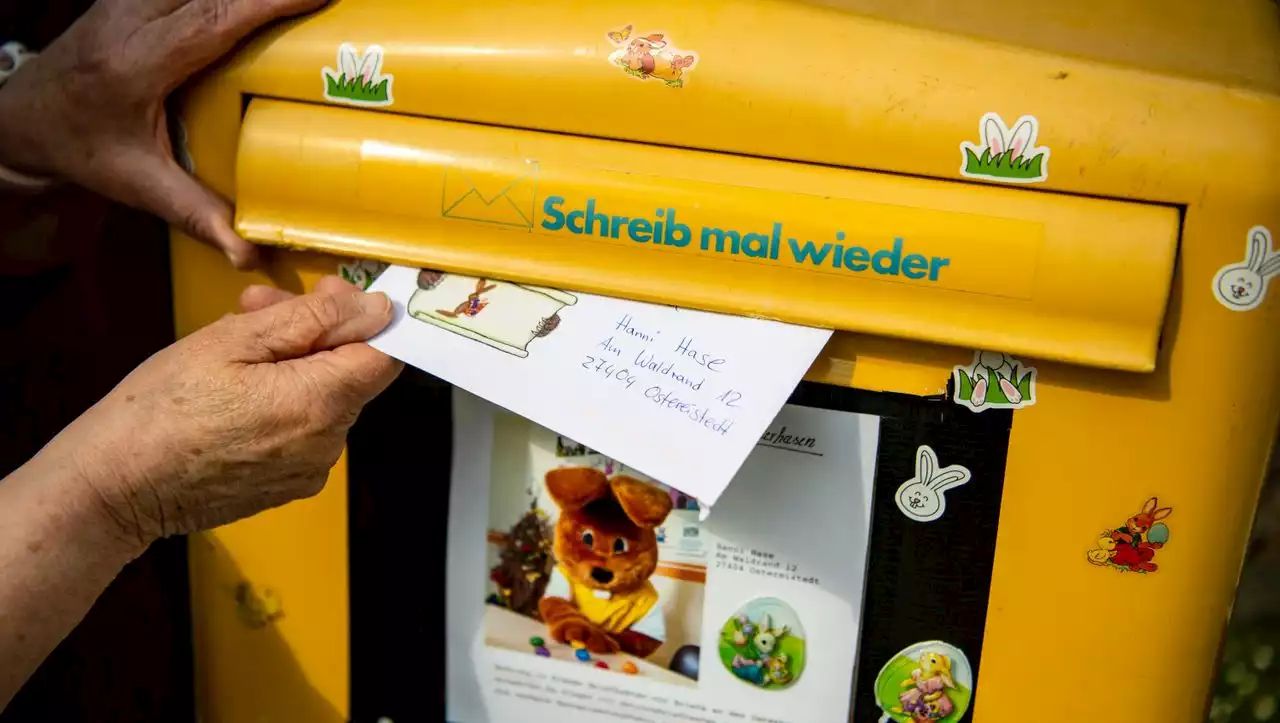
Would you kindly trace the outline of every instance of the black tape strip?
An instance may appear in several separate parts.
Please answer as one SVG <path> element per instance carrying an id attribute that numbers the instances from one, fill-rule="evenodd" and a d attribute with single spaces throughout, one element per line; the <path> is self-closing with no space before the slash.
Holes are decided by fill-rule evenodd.
<path id="1" fill-rule="evenodd" d="M 1011 411 L 990 410 L 978 414 L 945 399 L 862 391 L 833 386 L 805 383 L 794 394 L 791 403 L 878 415 L 881 419 L 873 498 L 869 552 L 857 666 L 852 689 L 852 721 L 877 721 L 881 713 L 875 698 L 874 681 L 883 665 L 904 649 L 922 641 L 942 640 L 962 650 L 972 666 L 976 685 L 980 665 L 1012 417 Z M 921 444 L 934 449 L 942 467 L 958 464 L 971 470 L 972 480 L 947 492 L 945 515 L 932 522 L 922 523 L 907 518 L 894 500 L 900 485 L 915 475 L 916 453 Z M 963 721 L 971 718 L 977 690 Z"/>
<path id="2" fill-rule="evenodd" d="M 445 720 L 445 572 L 452 444 L 452 391 L 448 383 L 409 367 L 390 388 L 366 408 L 348 437 L 350 656 L 350 710 L 352 723 L 374 723 L 384 717 L 396 723 Z"/>

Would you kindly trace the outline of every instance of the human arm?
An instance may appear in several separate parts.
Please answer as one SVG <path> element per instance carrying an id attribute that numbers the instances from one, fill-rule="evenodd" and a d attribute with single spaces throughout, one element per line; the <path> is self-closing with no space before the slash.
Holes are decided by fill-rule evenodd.
<path id="1" fill-rule="evenodd" d="M 294 299 L 279 291 L 254 286 L 244 295 L 244 305 L 254 311 L 220 320 L 154 355 L 27 463 L 0 482 L 0 711 L 41 661 L 78 622 L 118 571 L 157 538 L 218 526 L 320 491 L 361 408 L 395 378 L 401 366 L 362 342 L 388 324 L 392 310 L 386 296 L 365 294 L 331 277 L 320 283 L 316 293 Z"/>
<path id="2" fill-rule="evenodd" d="M 98 0 L 70 29 L 17 71 L 0 88 L 0 166 L 13 173 L 0 173 L 0 181 L 12 174 L 38 179 L 56 178 L 78 184 L 106 197 L 150 212 L 178 227 L 192 237 L 220 248 L 239 269 L 255 264 L 255 248 L 233 231 L 230 204 L 181 169 L 174 157 L 165 102 L 169 95 L 191 76 L 217 60 L 255 29 L 276 19 L 310 11 L 324 5 L 327 0 Z"/>

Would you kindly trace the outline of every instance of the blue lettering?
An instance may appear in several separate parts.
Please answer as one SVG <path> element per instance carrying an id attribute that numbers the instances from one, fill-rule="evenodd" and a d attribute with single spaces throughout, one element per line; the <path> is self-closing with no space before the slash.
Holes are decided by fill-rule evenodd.
<path id="1" fill-rule="evenodd" d="M 627 238 L 636 243 L 650 243 L 683 248 L 690 245 L 696 230 L 701 250 L 744 255 L 754 259 L 778 259 L 782 236 L 782 222 L 773 222 L 768 234 L 711 226 L 693 227 L 677 220 L 678 209 L 671 207 L 655 209 L 653 219 L 608 214 L 598 211 L 596 198 L 587 199 L 583 208 L 566 212 L 564 196 L 549 196 L 543 201 L 540 228 L 549 231 L 567 230 L 574 234 L 587 234 L 616 239 Z M 943 269 L 951 265 L 951 259 L 904 252 L 905 239 L 896 236 L 889 247 L 873 251 L 863 246 L 845 245 L 846 231 L 836 230 L 834 243 L 818 244 L 808 240 L 786 239 L 792 256 L 797 263 L 846 269 L 853 272 L 871 271 L 879 275 L 904 277 L 908 279 L 938 281 Z M 678 352 L 713 370 L 724 361 L 705 358 L 705 354 L 677 348 Z M 690 347 L 693 340 L 684 340 Z"/>
<path id="2" fill-rule="evenodd" d="M 609 230 L 609 236 L 613 238 L 619 238 L 620 233 L 620 229 L 628 223 L 629 219 L 628 217 L 620 216 L 612 216 L 612 224 Z"/>
<path id="3" fill-rule="evenodd" d="M 737 231 L 729 230 L 728 231 L 713 227 L 703 227 L 701 235 L 701 246 L 702 250 L 709 250 L 710 241 L 714 238 L 717 252 L 724 252 L 726 237 L 730 241 L 732 253 L 738 253 L 740 241 L 740 235 Z"/>
<path id="4" fill-rule="evenodd" d="M 743 240 L 744 246 L 744 254 L 749 257 L 756 258 L 766 258 L 768 254 L 769 237 L 762 234 L 754 233 L 747 233 Z"/>
<path id="5" fill-rule="evenodd" d="M 821 248 L 820 252 L 816 251 L 817 247 L 810 241 L 806 241 L 802 249 L 794 238 L 789 238 L 788 240 L 793 256 L 797 262 L 803 263 L 807 261 L 815 265 L 821 265 L 831 250 L 831 244 L 824 244 Z"/>
<path id="6" fill-rule="evenodd" d="M 558 209 L 564 203 L 565 199 L 559 196 L 550 196 L 545 199 L 543 207 L 543 215 L 550 217 L 543 220 L 541 225 L 545 229 L 552 231 L 560 230 L 565 224 L 565 214 Z"/>
<path id="7" fill-rule="evenodd" d="M 586 210 L 587 218 L 585 232 L 588 235 L 596 235 L 595 225 L 598 220 L 602 229 L 598 234 L 606 237 L 609 233 L 609 220 L 608 216 L 595 212 L 595 199 L 588 199 L 586 206 Z"/>
<path id="8" fill-rule="evenodd" d="M 897 276 L 899 272 L 901 261 L 903 241 L 901 238 L 895 238 L 892 250 L 881 250 L 876 252 L 872 258 L 872 264 L 873 268 L 876 273 Z M 880 261 L 886 261 L 888 265 L 882 265 Z"/>
<path id="9" fill-rule="evenodd" d="M 866 270 L 871 257 L 867 249 L 859 246 L 851 246 L 845 250 L 843 258 L 843 263 L 845 267 L 852 271 L 860 272 Z"/>
<path id="10" fill-rule="evenodd" d="M 676 220 L 676 211 L 673 207 L 667 214 L 667 230 L 663 244 L 669 246 L 684 247 L 688 245 L 691 239 L 691 229 L 685 224 L 681 223 Z"/>
<path id="11" fill-rule="evenodd" d="M 931 260 L 931 267 L 930 269 L 929 280 L 934 281 L 938 280 L 939 273 L 942 267 L 950 265 L 950 259 L 933 257 Z"/>
<path id="12" fill-rule="evenodd" d="M 929 265 L 929 263 L 923 255 L 915 254 L 910 254 L 903 260 L 902 274 L 909 279 L 920 279 L 926 276 Z"/>
<path id="13" fill-rule="evenodd" d="M 628 225 L 628 234 L 632 240 L 641 243 L 647 242 L 651 239 L 652 226 L 648 220 L 640 218 L 633 218 Z"/>

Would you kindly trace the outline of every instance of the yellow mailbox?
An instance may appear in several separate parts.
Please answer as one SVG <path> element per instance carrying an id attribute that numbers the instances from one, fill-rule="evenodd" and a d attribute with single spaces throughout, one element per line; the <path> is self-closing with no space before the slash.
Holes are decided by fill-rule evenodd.
<path id="1" fill-rule="evenodd" d="M 867 554 L 860 635 L 833 643 L 856 651 L 857 673 L 849 676 L 850 721 L 1201 721 L 1280 405 L 1280 246 L 1280 18 L 1270 0 L 981 2 L 945 8 L 920 0 L 531 3 L 345 0 L 259 37 L 187 93 L 181 117 L 193 172 L 235 203 L 238 231 L 277 249 L 263 273 L 235 274 L 212 250 L 174 233 L 173 268 L 178 332 L 184 335 L 232 310 L 245 284 L 268 282 L 299 292 L 342 265 L 354 279 L 385 262 L 837 329 L 798 395 L 833 394 L 882 422 Z M 192 539 L 191 560 L 200 719 L 207 722 L 447 720 L 443 552 L 450 466 L 448 387 L 410 373 L 370 408 L 321 496 Z M 970 459 L 973 510 L 960 527 L 911 524 L 892 503 L 920 448 Z M 964 653 L 964 702 L 929 711 L 908 696 L 889 706 L 875 678 L 895 657 L 935 640 Z M 704 710 L 690 720 L 740 720 Z M 417 418 L 413 437 L 398 422 Z"/>

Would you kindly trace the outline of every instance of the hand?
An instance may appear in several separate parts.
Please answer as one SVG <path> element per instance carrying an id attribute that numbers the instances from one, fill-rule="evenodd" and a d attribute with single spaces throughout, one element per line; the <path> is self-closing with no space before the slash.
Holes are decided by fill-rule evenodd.
<path id="1" fill-rule="evenodd" d="M 617 641 L 600 627 L 592 623 L 584 616 L 566 599 L 555 597 L 544 597 L 539 602 L 539 615 L 548 627 L 551 637 L 556 641 L 563 644 L 581 643 L 590 653 L 603 654 L 617 653 L 620 647 Z"/>
<path id="2" fill-rule="evenodd" d="M 270 20 L 314 10 L 327 0 L 99 0 L 69 30 L 11 77 L 0 91 L 0 165 L 31 175 L 63 178 L 115 200 L 152 212 L 191 236 L 221 249 L 238 269 L 251 267 L 256 261 L 255 247 L 233 231 L 230 205 L 185 172 L 174 160 L 164 104 L 167 96 L 192 75 L 228 52 L 238 41 Z"/>
<path id="3" fill-rule="evenodd" d="M 123 542 L 144 547 L 156 538 L 215 527 L 319 492 L 343 448 L 347 432 L 365 404 L 392 383 L 402 365 L 363 342 L 388 324 L 393 310 L 387 296 L 362 292 L 335 277 L 326 277 L 312 294 L 297 297 L 269 287 L 250 287 L 241 298 L 247 314 L 230 315 L 186 337 L 146 361 L 53 442 L 101 509 L 104 528 Z"/>

